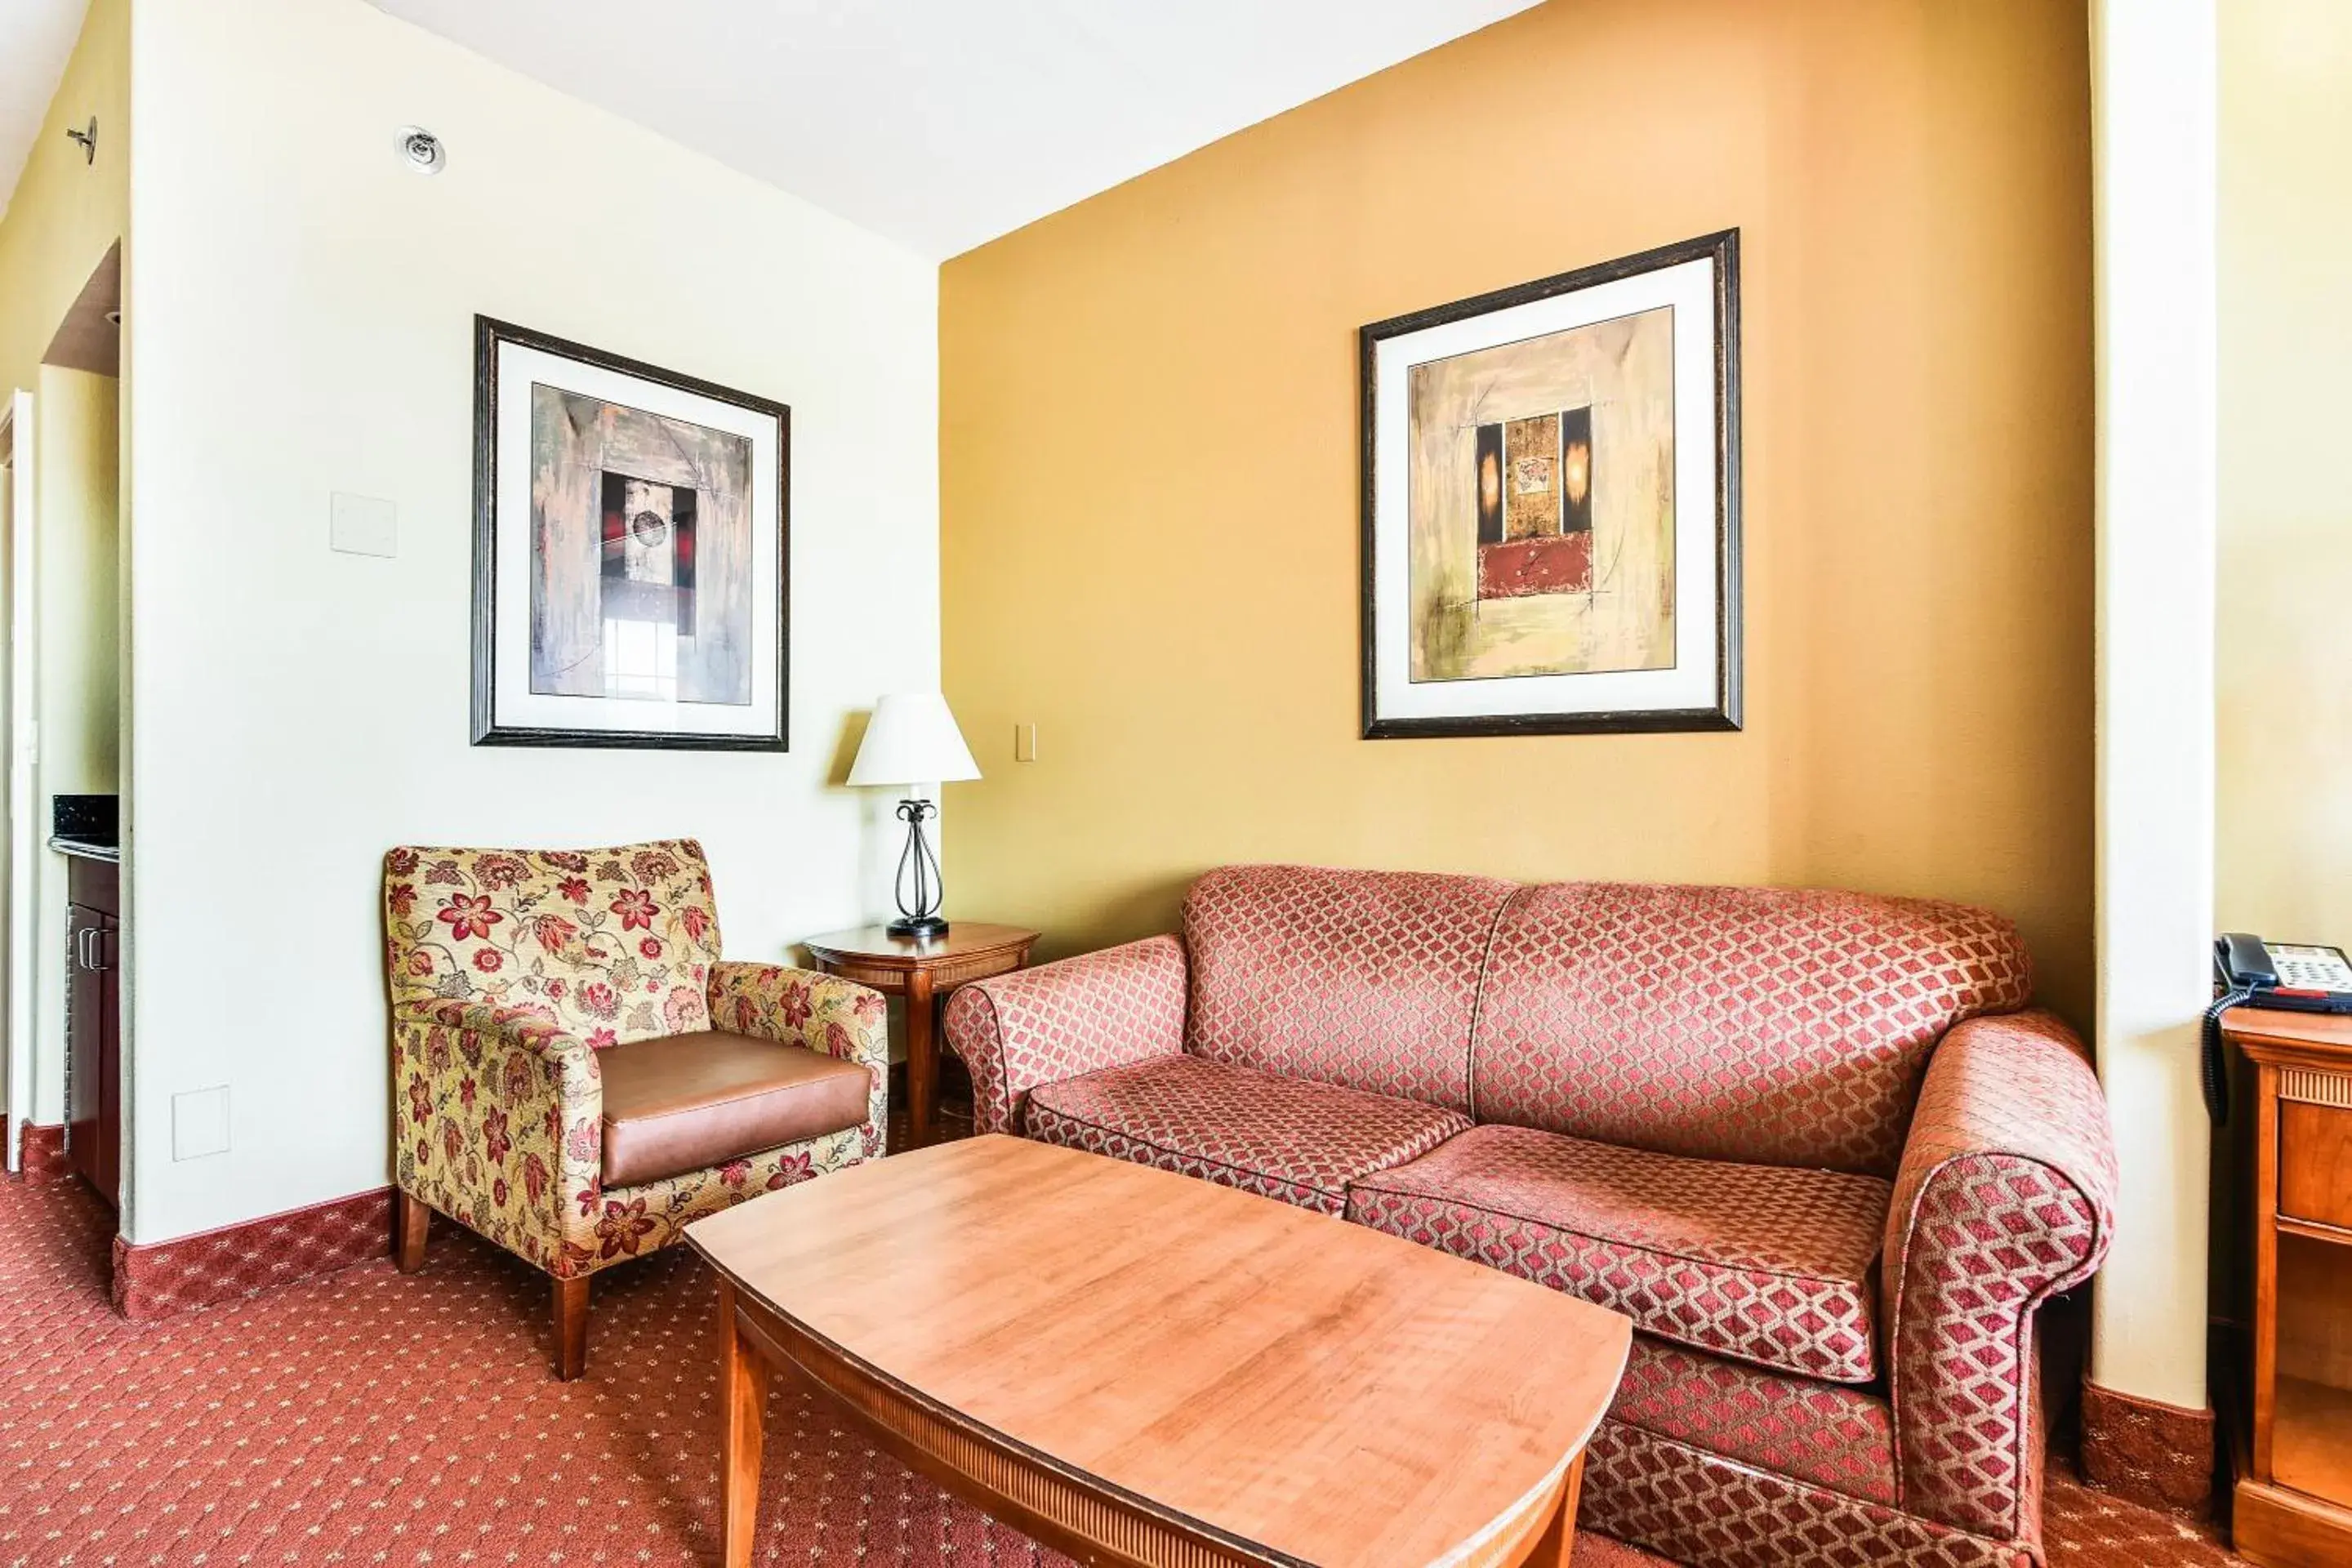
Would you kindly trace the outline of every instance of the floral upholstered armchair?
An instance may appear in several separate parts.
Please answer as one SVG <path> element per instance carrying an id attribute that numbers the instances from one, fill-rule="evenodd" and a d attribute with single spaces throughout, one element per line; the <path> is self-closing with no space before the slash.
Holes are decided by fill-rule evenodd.
<path id="1" fill-rule="evenodd" d="M 671 1244 L 689 1222 L 761 1194 L 879 1154 L 886 1123 L 887 1039 L 883 996 L 854 983 L 775 965 L 723 962 L 711 884 L 700 846 L 676 839 L 583 852 L 399 847 L 386 856 L 384 887 L 396 1130 L 395 1251 L 404 1272 L 421 1268 L 431 1213 L 443 1214 L 543 1270 L 553 1279 L 555 1373 L 567 1380 L 583 1370 L 589 1278 L 599 1269 Z"/>

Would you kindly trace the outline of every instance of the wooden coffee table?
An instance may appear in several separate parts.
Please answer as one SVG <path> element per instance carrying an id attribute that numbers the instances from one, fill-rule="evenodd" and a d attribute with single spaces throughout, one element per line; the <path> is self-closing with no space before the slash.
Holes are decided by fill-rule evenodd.
<path id="1" fill-rule="evenodd" d="M 852 1168 L 695 1222 L 687 1236 L 720 1275 L 725 1563 L 751 1563 L 770 1370 L 808 1380 L 856 1419 L 878 1447 L 1012 1526 L 1083 1563 L 1220 1568 L 1224 1564 L 1470 1565 L 1568 1563 L 1584 1447 L 1612 1397 L 1631 1343 L 1626 1317 L 1402 1240 L 1219 1185 L 1090 1154 L 998 1135 L 961 1141 Z"/>

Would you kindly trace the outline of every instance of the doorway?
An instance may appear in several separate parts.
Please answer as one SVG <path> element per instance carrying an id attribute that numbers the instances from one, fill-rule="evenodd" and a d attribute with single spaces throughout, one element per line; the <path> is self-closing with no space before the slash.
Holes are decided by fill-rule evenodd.
<path id="1" fill-rule="evenodd" d="M 120 244 L 108 250 L 58 323 L 30 386 L 10 392 L 5 597 L 7 612 L 5 743 L 8 751 L 5 853 L 6 1120 L 8 1165 L 38 1178 L 77 1173 L 119 1210 L 122 1063 L 117 1024 L 119 837 L 116 828 L 121 727 L 121 366 Z M 107 917 L 102 931 L 78 906 L 99 907 Z"/>

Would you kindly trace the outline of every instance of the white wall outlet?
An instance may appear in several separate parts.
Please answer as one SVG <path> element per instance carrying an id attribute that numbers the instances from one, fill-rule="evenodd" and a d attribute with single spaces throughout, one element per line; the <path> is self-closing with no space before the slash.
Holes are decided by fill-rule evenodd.
<path id="1" fill-rule="evenodd" d="M 221 1086 L 174 1094 L 172 1099 L 173 1158 L 177 1162 L 225 1153 L 230 1149 L 228 1086 Z"/>
<path id="2" fill-rule="evenodd" d="M 389 500 L 337 492 L 331 495 L 331 549 L 342 552 L 386 557 L 397 556 L 396 505 Z"/>
<path id="3" fill-rule="evenodd" d="M 1034 722 L 1020 722 L 1015 726 L 1014 754 L 1015 762 L 1033 763 L 1037 760 L 1037 725 Z"/>

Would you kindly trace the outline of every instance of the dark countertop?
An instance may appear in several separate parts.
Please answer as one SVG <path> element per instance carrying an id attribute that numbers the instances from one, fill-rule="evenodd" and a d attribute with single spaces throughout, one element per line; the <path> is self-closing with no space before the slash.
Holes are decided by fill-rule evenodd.
<path id="1" fill-rule="evenodd" d="M 53 796 L 52 833 L 47 841 L 50 847 L 68 856 L 120 863 L 119 798 L 113 795 L 83 795 L 63 794 Z"/>

